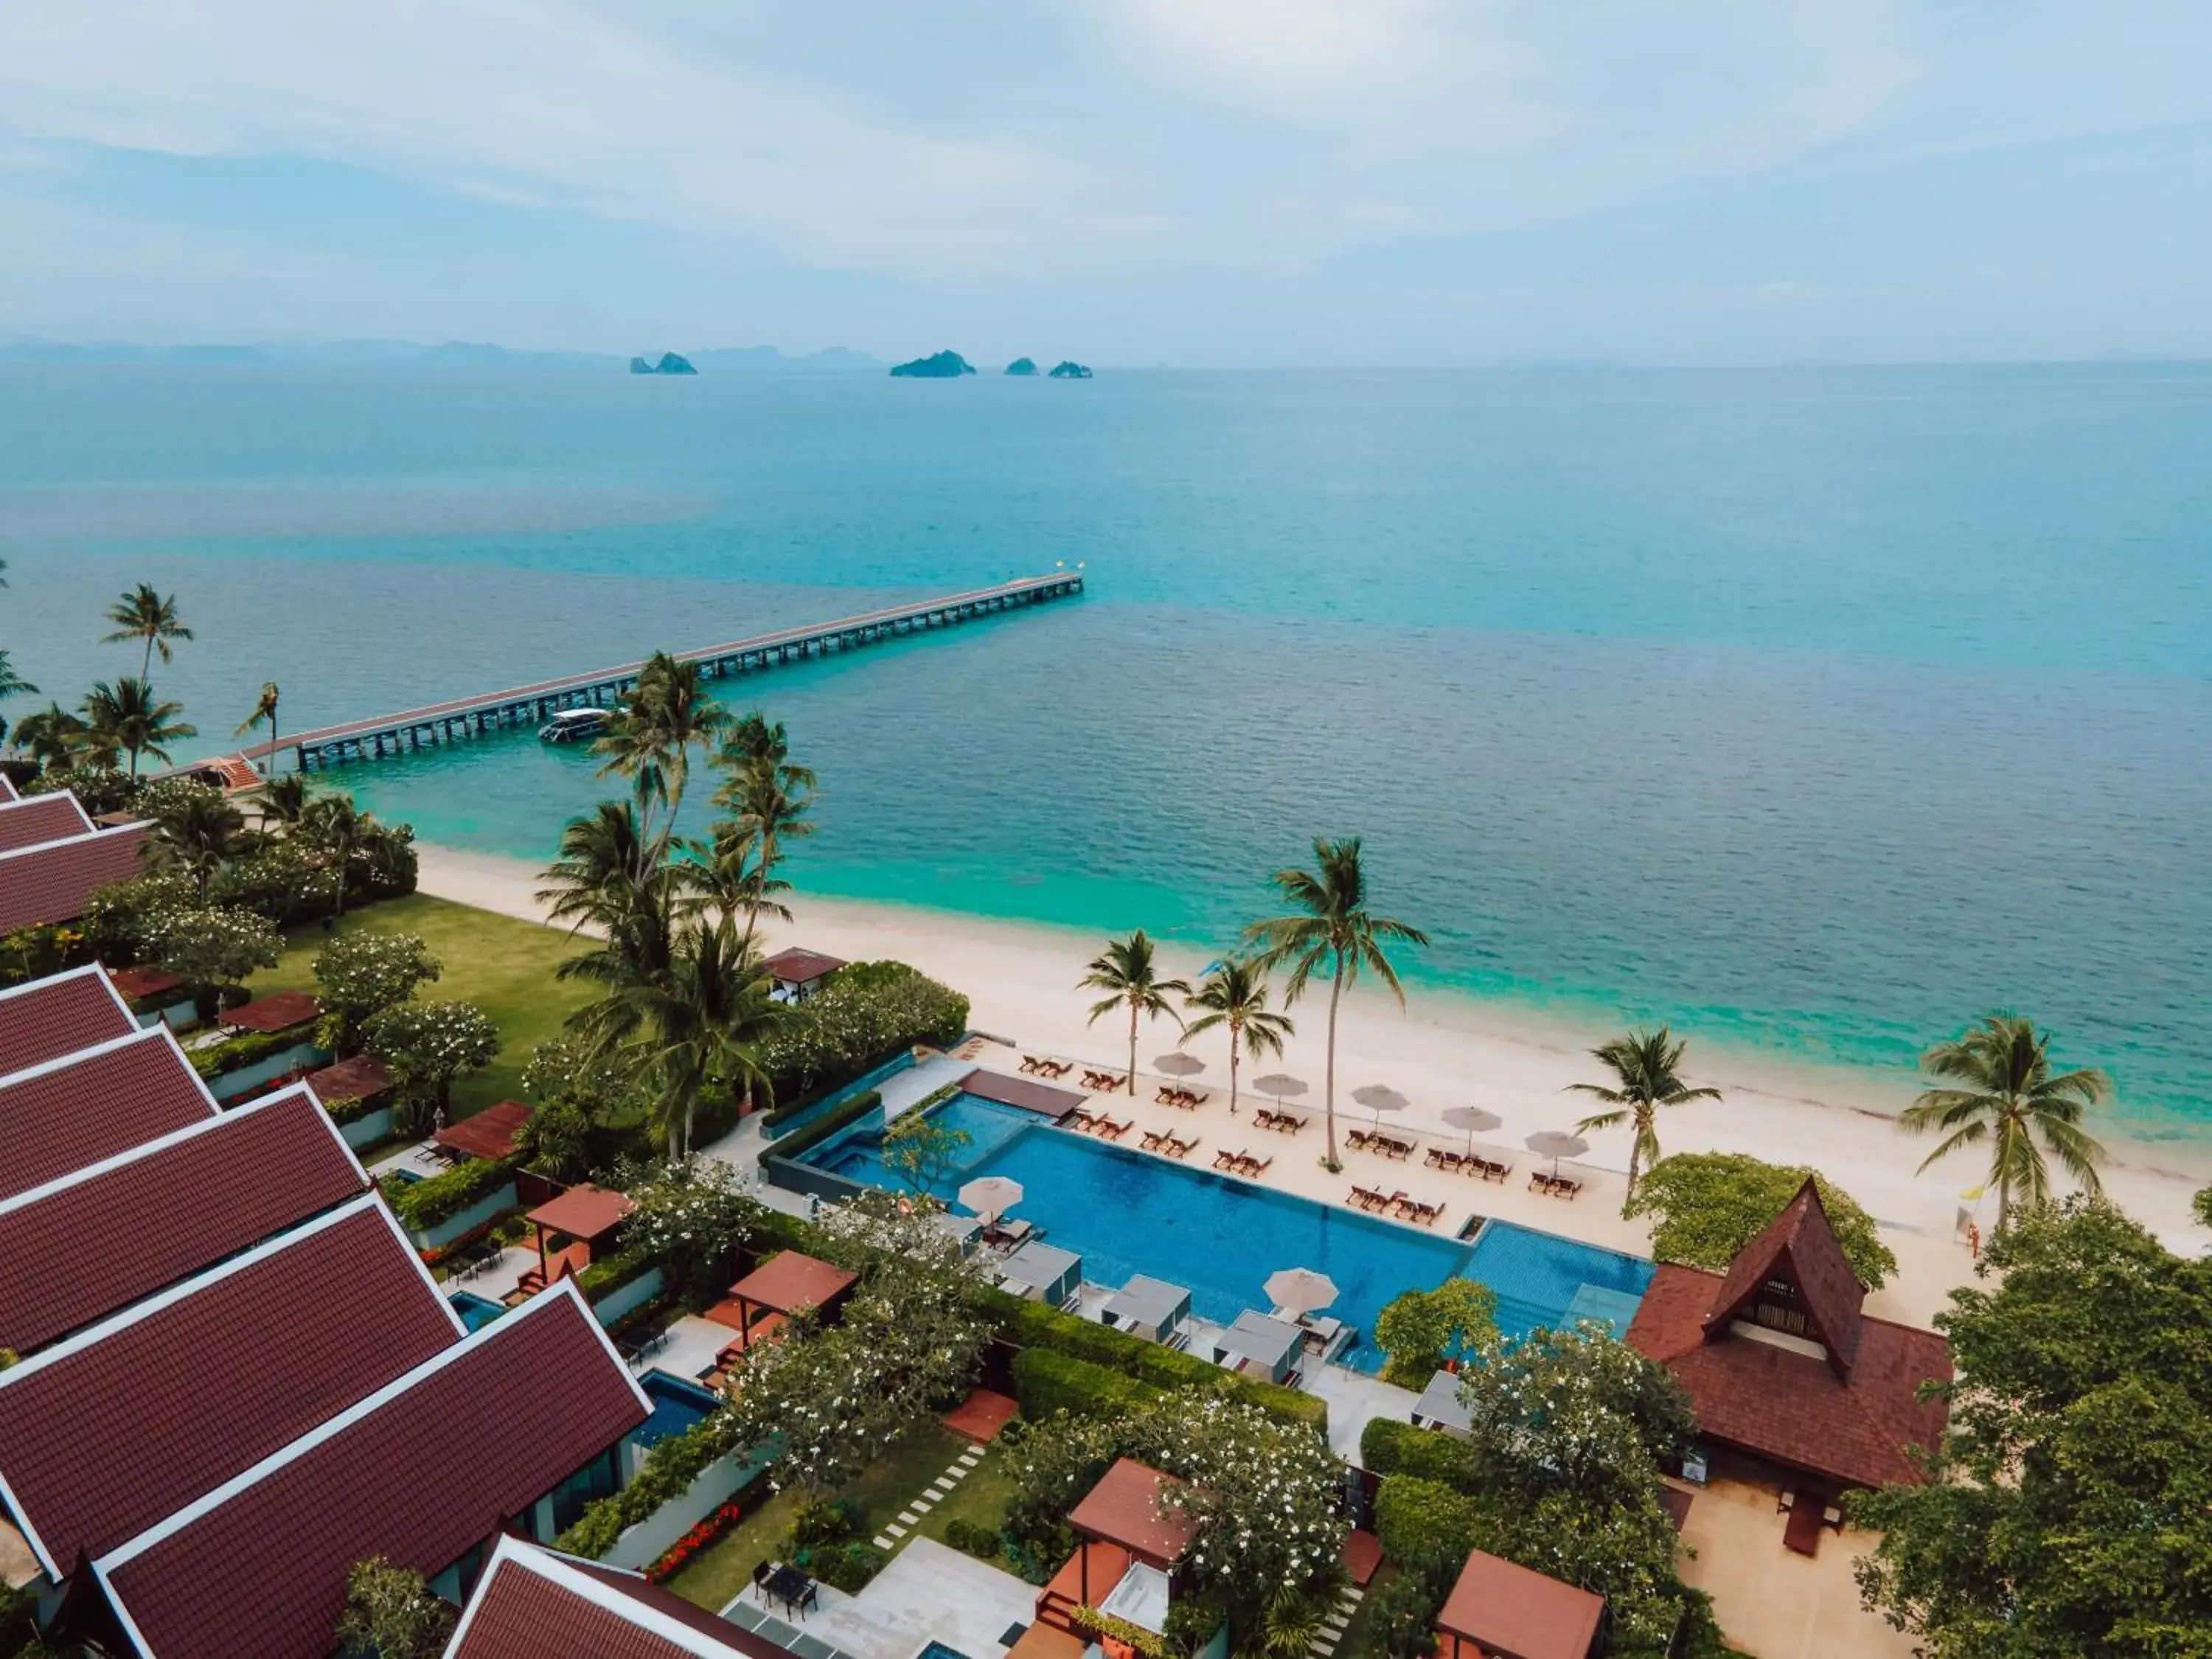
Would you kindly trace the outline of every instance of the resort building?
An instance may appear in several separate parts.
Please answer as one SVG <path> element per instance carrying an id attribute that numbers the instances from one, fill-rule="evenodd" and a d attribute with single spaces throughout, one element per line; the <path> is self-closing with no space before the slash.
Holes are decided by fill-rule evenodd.
<path id="1" fill-rule="evenodd" d="M 1735 1259 L 1725 1275 L 1672 1264 L 1661 1264 L 1626 1334 L 1631 1346 L 1670 1369 L 1691 1396 L 1701 1439 L 1736 1455 L 1742 1478 L 1781 1486 L 1871 1487 L 1925 1479 L 1913 1451 L 1936 1446 L 1946 1422 L 1944 1404 L 1918 1397 L 1923 1383 L 1948 1382 L 1953 1374 L 1948 1343 L 1940 1334 L 1864 1315 L 1864 1294 L 1810 1179 L 1784 1209 Z M 1824 1506 L 1815 1502 L 1802 1511 L 1816 1542 Z"/>
<path id="2" fill-rule="evenodd" d="M 0 802 L 0 935 L 24 928 L 68 923 L 82 917 L 93 890 L 142 874 L 142 856 L 152 826 L 138 822 L 106 829 L 94 824 L 71 793 L 57 793 Z"/>
<path id="3" fill-rule="evenodd" d="M 1437 1617 L 1437 1659 L 1588 1659 L 1596 1648 L 1607 1610 L 1605 1598 L 1477 1549 L 1471 1553 Z"/>
<path id="4" fill-rule="evenodd" d="M 21 1194 L 216 1114 L 217 1103 L 166 1027 L 140 1028 L 131 1020 L 129 1034 L 0 1077 L 0 1200 Z M 0 1025 L 7 1024 L 9 1005 L 0 1003 Z"/>
<path id="5" fill-rule="evenodd" d="M 800 948 L 788 948 L 769 957 L 763 965 L 772 981 L 771 995 L 777 1000 L 798 1005 L 811 999 L 830 975 L 848 964 L 842 959 Z"/>
<path id="6" fill-rule="evenodd" d="M 442 1659 L 789 1659 L 788 1650 L 659 1588 L 638 1573 L 544 1549 L 502 1534 L 447 1647 Z"/>
<path id="7" fill-rule="evenodd" d="M 0 991 L 0 1079 L 137 1031 L 140 1024 L 102 969 L 94 964 Z"/>
<path id="8" fill-rule="evenodd" d="M 1164 1634 L 1174 1596 L 1176 1572 L 1193 1539 L 1193 1524 L 1183 1513 L 1161 1501 L 1175 1478 L 1127 1457 L 1119 1458 L 1066 1517 L 1079 1546 L 1037 1598 L 1036 1621 L 1008 1653 L 1007 1659 L 1079 1659 L 1097 1637 L 1120 1644 L 1087 1610 L 1156 1635 Z M 1198 1659 L 1220 1659 L 1226 1652 L 1226 1626 L 1197 1650 Z"/>

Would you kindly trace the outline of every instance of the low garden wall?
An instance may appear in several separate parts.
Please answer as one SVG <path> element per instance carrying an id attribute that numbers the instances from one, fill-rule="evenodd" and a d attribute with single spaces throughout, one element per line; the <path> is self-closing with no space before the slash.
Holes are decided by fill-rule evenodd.
<path id="1" fill-rule="evenodd" d="M 596 1299 L 586 1293 L 597 1319 L 603 1327 L 611 1328 L 627 1315 L 659 1297 L 665 1281 L 663 1269 L 656 1265 L 641 1275 L 619 1285 Z"/>
<path id="2" fill-rule="evenodd" d="M 210 1091 L 218 1102 L 228 1102 L 243 1097 L 295 1069 L 309 1071 L 327 1064 L 331 1057 L 330 1051 L 308 1042 L 300 1042 L 277 1050 L 239 1068 L 221 1073 L 209 1081 Z"/>
<path id="3" fill-rule="evenodd" d="M 730 1455 L 708 1465 L 684 1489 L 644 1519 L 624 1530 L 601 1559 L 611 1565 L 641 1570 L 659 1559 L 692 1528 L 755 1480 L 769 1460 L 764 1449 L 747 1456 Z"/>
<path id="4" fill-rule="evenodd" d="M 393 1133 L 393 1115 L 392 1107 L 383 1106 L 338 1123 L 341 1135 L 349 1147 L 358 1148 L 389 1138 Z"/>
<path id="5" fill-rule="evenodd" d="M 514 1184 L 511 1179 L 464 1208 L 435 1223 L 425 1226 L 408 1225 L 406 1229 L 410 1242 L 419 1249 L 435 1250 L 484 1225 L 517 1205 Z"/>

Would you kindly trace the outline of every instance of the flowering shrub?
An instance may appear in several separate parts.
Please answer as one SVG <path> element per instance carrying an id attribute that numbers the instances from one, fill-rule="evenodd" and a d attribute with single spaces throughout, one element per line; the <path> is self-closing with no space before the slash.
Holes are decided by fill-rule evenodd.
<path id="1" fill-rule="evenodd" d="M 410 1000 L 419 985 L 439 979 L 442 969 L 418 936 L 360 932 L 333 938 L 319 950 L 313 967 L 319 996 L 326 1012 L 323 1044 L 342 1056 L 357 1052 L 362 1023 L 385 1009 Z"/>
<path id="2" fill-rule="evenodd" d="M 663 1267 L 670 1289 L 678 1294 L 720 1286 L 726 1279 L 726 1266 L 732 1251 L 749 1237 L 762 1206 L 746 1192 L 728 1166 L 714 1160 L 697 1159 L 635 1170 L 626 1165 L 617 1170 L 613 1182 L 638 1206 L 623 1226 L 623 1253 L 641 1256 Z"/>
<path id="3" fill-rule="evenodd" d="M 950 1044 L 965 1034 L 969 1000 L 902 963 L 886 962 L 848 965 L 832 975 L 820 991 L 763 1035 L 759 1044 L 759 1059 L 777 1101 L 795 1102 L 802 1096 L 843 1083 L 917 1043 Z"/>
<path id="4" fill-rule="evenodd" d="M 662 1583 L 681 1571 L 693 1557 L 714 1543 L 742 1516 L 742 1506 L 734 1501 L 726 1503 L 696 1524 L 645 1570 L 649 1581 Z"/>
<path id="5" fill-rule="evenodd" d="M 441 1111 L 449 1102 L 452 1080 L 463 1070 L 482 1067 L 495 1055 L 499 1046 L 498 1032 L 488 1017 L 470 1003 L 450 1001 L 434 1003 L 404 1002 L 385 1009 L 370 1018 L 362 1030 L 367 1050 L 390 1069 L 406 1102 L 417 1109 L 430 1104 Z"/>

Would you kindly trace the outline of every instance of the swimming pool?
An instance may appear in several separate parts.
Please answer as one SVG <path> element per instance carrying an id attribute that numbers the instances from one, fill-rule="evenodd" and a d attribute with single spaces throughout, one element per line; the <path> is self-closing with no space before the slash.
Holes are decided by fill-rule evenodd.
<path id="1" fill-rule="evenodd" d="M 971 1134 L 963 1163 L 937 1193 L 949 1201 L 965 1182 L 988 1173 L 1019 1181 L 1026 1194 L 1018 1211 L 1056 1244 L 1082 1255 L 1085 1279 L 1115 1286 L 1140 1273 L 1188 1287 L 1198 1316 L 1226 1325 L 1246 1308 L 1267 1309 L 1264 1280 L 1281 1267 L 1308 1266 L 1328 1275 L 1340 1292 L 1328 1311 L 1362 1334 L 1343 1360 L 1362 1370 L 1377 1369 L 1382 1358 L 1369 1340 L 1382 1307 L 1406 1289 L 1433 1287 L 1456 1274 L 1469 1273 L 1498 1292 L 1500 1328 L 1510 1336 L 1564 1322 L 1586 1285 L 1618 1296 L 1639 1297 L 1651 1277 L 1650 1263 L 1509 1224 L 1490 1223 L 1474 1245 L 1229 1178 L 1054 1127 L 1035 1114 L 961 1093 L 932 1110 L 935 1121 Z M 811 1148 L 801 1161 L 860 1182 L 894 1188 L 901 1184 L 881 1161 L 881 1122 L 869 1118 Z"/>
<path id="2" fill-rule="evenodd" d="M 667 1437 L 684 1432 L 714 1410 L 720 1402 L 717 1395 L 699 1385 L 658 1370 L 648 1370 L 639 1377 L 639 1385 L 652 1404 L 649 1419 L 628 1437 L 641 1449 Z"/>
<path id="3" fill-rule="evenodd" d="M 466 1291 L 458 1291 L 448 1295 L 449 1302 L 461 1319 L 467 1331 L 474 1333 L 499 1317 L 507 1310 L 501 1304 Z"/>

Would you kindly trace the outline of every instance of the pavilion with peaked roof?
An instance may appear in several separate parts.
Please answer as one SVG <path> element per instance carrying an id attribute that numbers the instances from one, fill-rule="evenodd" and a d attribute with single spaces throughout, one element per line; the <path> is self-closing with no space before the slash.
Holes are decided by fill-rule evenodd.
<path id="1" fill-rule="evenodd" d="M 738 1333 L 738 1340 L 723 1350 L 725 1358 L 771 1336 L 790 1318 L 804 1313 L 830 1314 L 857 1282 L 857 1274 L 793 1249 L 778 1251 L 732 1285 L 727 1296 L 703 1316 Z"/>
<path id="2" fill-rule="evenodd" d="M 526 1213 L 526 1219 L 532 1227 L 540 1266 L 522 1274 L 517 1288 L 522 1294 L 532 1294 L 560 1278 L 582 1271 L 611 1245 L 613 1236 L 636 1207 L 635 1201 L 622 1193 L 580 1182 Z"/>
<path id="3" fill-rule="evenodd" d="M 1195 1523 L 1187 1510 L 1164 1500 L 1166 1492 L 1182 1484 L 1176 1478 L 1132 1458 L 1118 1458 L 1066 1517 L 1078 1548 L 1036 1597 L 1036 1620 L 1008 1653 L 1007 1659 L 1075 1659 L 1098 1633 L 1088 1609 L 1157 1633 L 1164 1632 L 1175 1591 L 1175 1573 L 1195 1538 Z"/>
<path id="4" fill-rule="evenodd" d="M 1597 1643 L 1607 1608 L 1604 1597 L 1480 1550 L 1472 1551 L 1437 1617 L 1437 1659 L 1587 1659 Z"/>
<path id="5" fill-rule="evenodd" d="M 761 967 L 772 981 L 773 994 L 778 1000 L 800 1004 L 811 999 L 830 974 L 848 964 L 841 958 L 794 946 L 768 957 Z"/>
<path id="6" fill-rule="evenodd" d="M 1919 1397 L 1923 1385 L 1948 1383 L 1953 1372 L 1948 1341 L 1936 1333 L 1865 1315 L 1864 1291 L 1845 1256 L 1813 1181 L 1808 1179 L 1790 1202 L 1735 1257 L 1724 1275 L 1676 1264 L 1661 1264 L 1626 1334 L 1628 1344 L 1669 1369 L 1690 1395 L 1701 1438 L 1790 1473 L 1840 1486 L 1870 1487 L 1925 1480 L 1914 1451 L 1934 1449 L 1947 1419 L 1943 1402 Z"/>
<path id="7" fill-rule="evenodd" d="M 502 1534 L 453 1635 L 442 1659 L 789 1659 L 788 1650 L 658 1586 L 639 1572 L 562 1553 Z"/>
<path id="8" fill-rule="evenodd" d="M 457 1158 L 471 1158 L 494 1162 L 514 1156 L 518 1151 L 518 1135 L 533 1115 L 533 1109 L 526 1103 L 506 1099 L 435 1132 L 432 1141 L 437 1148 Z"/>

